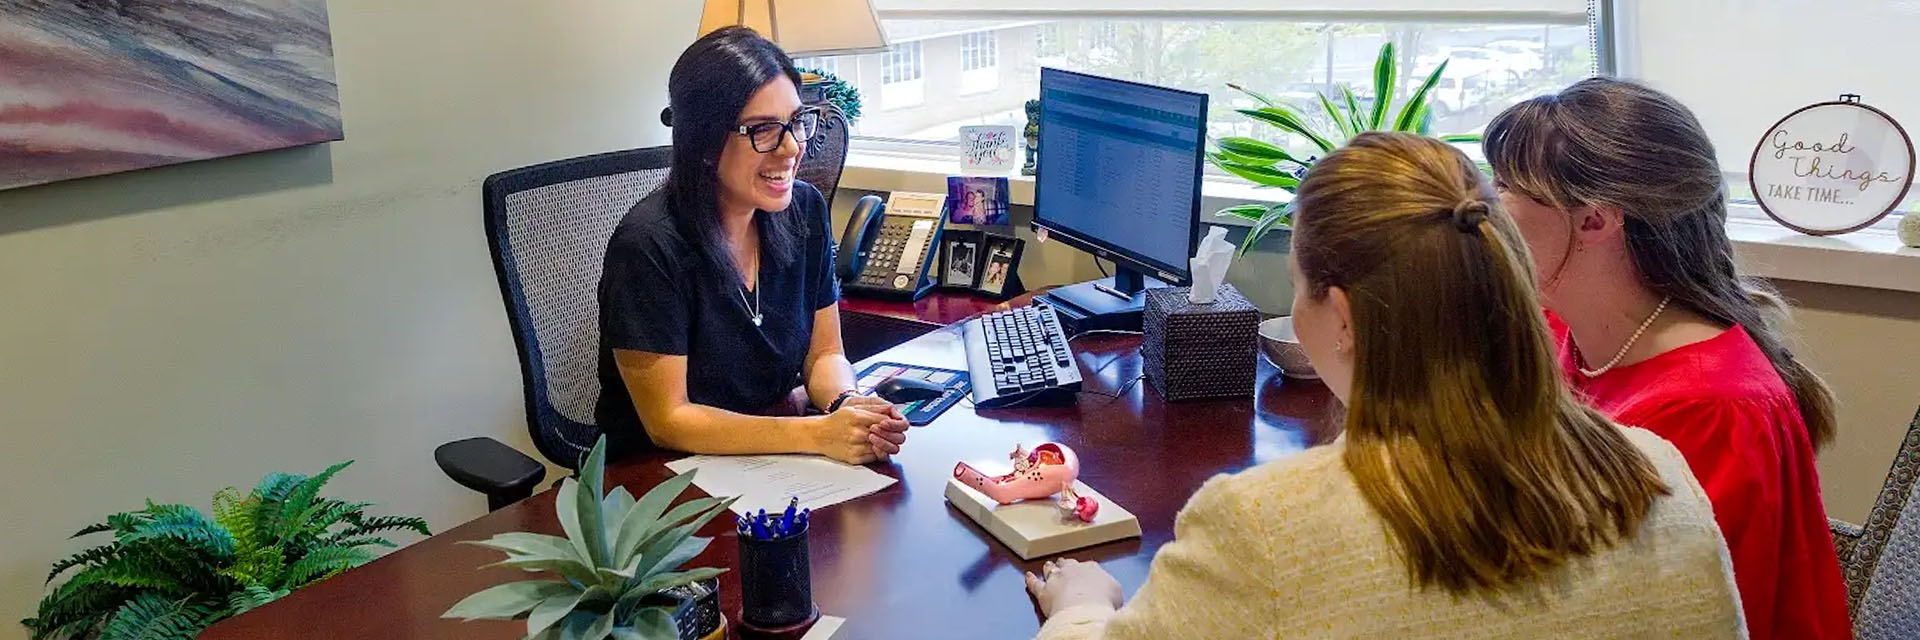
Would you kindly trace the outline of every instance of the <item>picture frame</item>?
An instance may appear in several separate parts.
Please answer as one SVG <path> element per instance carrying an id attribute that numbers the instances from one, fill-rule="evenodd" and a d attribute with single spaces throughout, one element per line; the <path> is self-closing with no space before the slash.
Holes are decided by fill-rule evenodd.
<path id="1" fill-rule="evenodd" d="M 1857 94 L 1842 94 L 1838 100 L 1815 103 L 1792 111 L 1771 127 L 1756 145 L 1749 164 L 1748 179 L 1755 202 L 1769 217 L 1784 226 L 1804 234 L 1822 236 L 1849 233 L 1870 227 L 1891 214 L 1905 200 L 1916 174 L 1916 146 L 1902 125 L 1887 113 L 1862 102 Z"/>
<path id="2" fill-rule="evenodd" d="M 979 281 L 973 290 L 986 295 L 1003 299 L 1020 293 L 1019 278 L 1017 271 L 1024 249 L 1024 241 L 1014 236 L 989 233 L 983 233 L 978 261 Z"/>
<path id="3" fill-rule="evenodd" d="M 979 282 L 981 270 L 979 258 L 984 255 L 982 248 L 982 232 L 962 229 L 948 229 L 942 235 L 939 251 L 940 261 L 939 283 L 942 288 L 972 290 Z"/>
<path id="4" fill-rule="evenodd" d="M 947 205 L 950 223 L 984 228 L 1011 228 L 1012 224 L 1009 197 L 1009 180 L 1005 177 L 949 176 L 948 181 L 948 192 Z"/>

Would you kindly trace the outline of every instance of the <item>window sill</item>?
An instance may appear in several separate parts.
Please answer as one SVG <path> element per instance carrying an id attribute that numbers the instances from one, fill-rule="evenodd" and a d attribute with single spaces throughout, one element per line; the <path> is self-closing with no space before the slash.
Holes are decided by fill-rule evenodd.
<path id="1" fill-rule="evenodd" d="M 1803 235 L 1761 219 L 1735 219 L 1728 222 L 1728 232 L 1748 273 L 1768 278 L 1920 293 L 1920 249 L 1903 247 L 1892 231 L 1870 229 L 1839 236 L 1820 237 Z M 873 191 L 915 191 L 940 193 L 946 191 L 946 177 L 957 174 L 957 161 L 935 155 L 856 149 L 849 154 L 840 187 Z M 1226 226 L 1249 226 L 1242 219 L 1213 216 L 1212 212 L 1235 204 L 1283 202 L 1289 194 L 1279 190 L 1259 189 L 1244 183 L 1210 179 L 1203 183 L 1202 223 Z M 1010 174 L 1010 200 L 1015 205 L 1032 206 L 1034 191 L 1034 177 Z M 1753 205 L 1735 205 L 1735 215 L 1761 215 Z"/>

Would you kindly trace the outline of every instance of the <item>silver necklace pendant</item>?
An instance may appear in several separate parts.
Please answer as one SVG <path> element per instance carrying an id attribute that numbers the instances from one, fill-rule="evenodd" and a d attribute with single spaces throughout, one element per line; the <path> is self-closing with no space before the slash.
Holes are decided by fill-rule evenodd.
<path id="1" fill-rule="evenodd" d="M 763 324 L 763 317 L 760 313 L 756 313 L 751 316 L 751 321 L 754 326 L 758 327 Z"/>

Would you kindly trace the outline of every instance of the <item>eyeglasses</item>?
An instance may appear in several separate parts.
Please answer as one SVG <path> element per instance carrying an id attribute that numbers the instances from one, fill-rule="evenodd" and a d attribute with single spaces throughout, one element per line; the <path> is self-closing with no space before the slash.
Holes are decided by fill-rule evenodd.
<path id="1" fill-rule="evenodd" d="M 747 137 L 755 151 L 761 153 L 770 153 L 779 148 L 788 134 L 792 134 L 798 142 L 803 143 L 811 138 L 817 130 L 821 115 L 818 109 L 808 109 L 796 113 L 791 120 L 784 122 L 775 121 L 741 125 L 735 130 L 738 134 Z"/>

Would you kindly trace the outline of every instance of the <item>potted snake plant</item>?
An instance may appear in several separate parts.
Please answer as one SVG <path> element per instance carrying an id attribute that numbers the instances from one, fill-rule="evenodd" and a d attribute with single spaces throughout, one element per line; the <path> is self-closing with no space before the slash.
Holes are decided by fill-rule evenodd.
<path id="1" fill-rule="evenodd" d="M 1256 108 L 1235 109 L 1241 115 L 1306 139 L 1320 154 L 1330 153 L 1351 138 L 1367 131 L 1395 131 L 1428 134 L 1432 104 L 1428 97 L 1446 70 L 1447 60 L 1443 60 L 1394 112 L 1391 108 L 1397 74 L 1394 44 L 1390 41 L 1381 46 L 1375 63 L 1371 99 L 1362 99 L 1346 84 L 1340 85 L 1340 103 L 1323 93 L 1315 93 L 1319 104 L 1303 108 L 1235 84 L 1227 85 L 1261 104 Z M 1301 159 L 1277 145 L 1253 137 L 1233 136 L 1215 139 L 1215 149 L 1207 155 L 1211 163 L 1223 170 L 1260 186 L 1293 192 L 1318 156 Z M 1237 205 L 1220 210 L 1217 215 L 1244 218 L 1254 223 L 1239 249 L 1242 254 L 1250 251 L 1269 230 L 1290 227 L 1292 211 L 1285 203 Z M 1323 132 L 1306 116 L 1316 106 L 1332 126 Z M 1480 136 L 1475 134 L 1440 136 L 1447 142 L 1479 142 Z"/>
<path id="2" fill-rule="evenodd" d="M 472 594 L 442 614 L 443 618 L 525 620 L 529 639 L 719 640 L 727 635 L 720 611 L 717 578 L 725 569 L 711 568 L 678 569 L 706 549 L 712 539 L 692 536 L 697 529 L 730 507 L 737 498 L 698 498 L 669 509 L 669 504 L 692 483 L 694 472 L 677 475 L 652 489 L 636 500 L 623 486 L 602 492 L 606 442 L 603 436 L 587 456 L 577 479 L 565 479 L 556 495 L 556 512 L 566 537 L 520 532 L 501 534 L 488 540 L 469 543 L 505 552 L 506 559 L 493 565 L 545 573 L 551 577 L 503 584 Z"/>

